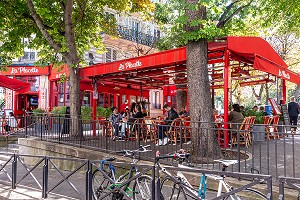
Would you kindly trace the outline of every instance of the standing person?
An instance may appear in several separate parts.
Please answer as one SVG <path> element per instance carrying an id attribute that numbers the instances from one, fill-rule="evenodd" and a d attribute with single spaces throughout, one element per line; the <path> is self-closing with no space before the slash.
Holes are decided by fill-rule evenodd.
<path id="1" fill-rule="evenodd" d="M 295 127 L 293 127 L 292 126 L 291 131 L 296 131 L 297 125 L 297 121 L 299 113 L 299 107 L 297 103 L 295 101 L 295 97 L 293 96 L 290 98 L 290 102 L 288 104 L 288 111 L 291 125 L 295 125 Z"/>
<path id="2" fill-rule="evenodd" d="M 127 123 L 131 117 L 131 112 L 130 114 L 129 108 L 126 108 L 124 113 L 123 116 L 123 121 L 121 129 L 121 136 L 123 140 L 125 137 L 126 128 L 130 128 L 129 127 L 127 124 Z"/>
<path id="3" fill-rule="evenodd" d="M 114 133 L 113 140 L 116 140 L 119 136 L 119 130 L 121 123 L 120 123 L 122 119 L 122 115 L 119 113 L 118 112 L 118 108 L 116 107 L 114 107 L 112 108 L 113 112 L 110 117 L 110 122 L 111 122 L 114 129 Z"/>
<path id="4" fill-rule="evenodd" d="M 9 115 L 7 119 L 5 127 L 4 127 L 6 132 L 8 133 L 8 132 L 17 127 L 17 122 L 15 117 L 14 116 L 13 112 L 9 112 Z"/>
<path id="5" fill-rule="evenodd" d="M 178 118 L 179 118 L 179 116 L 177 112 L 167 104 L 165 104 L 163 108 L 167 111 L 167 117 L 164 121 L 164 125 L 159 125 L 158 128 L 158 137 L 159 139 L 157 145 L 165 145 L 167 144 L 169 139 L 168 140 L 166 133 L 165 135 L 165 131 L 168 131 L 170 128 L 170 124 L 171 126 L 172 121 Z"/>

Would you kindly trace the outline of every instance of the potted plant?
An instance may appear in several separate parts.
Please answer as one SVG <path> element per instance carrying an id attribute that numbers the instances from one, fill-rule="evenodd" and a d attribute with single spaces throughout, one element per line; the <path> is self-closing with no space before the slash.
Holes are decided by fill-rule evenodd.
<path id="1" fill-rule="evenodd" d="M 33 112 L 34 130 L 37 132 L 35 133 L 40 133 L 47 130 L 48 125 L 47 114 L 46 110 L 39 108 L 37 108 L 32 111 Z"/>
<path id="2" fill-rule="evenodd" d="M 255 116 L 255 121 L 252 127 L 252 129 L 253 137 L 254 141 L 264 141 L 265 137 L 265 126 L 263 125 L 264 121 L 264 119 L 265 113 L 261 111 L 255 112 L 257 111 L 250 109 L 246 109 L 244 113 L 245 113 L 245 117 L 251 116 Z"/>
<path id="3" fill-rule="evenodd" d="M 60 133 L 61 131 L 61 127 L 64 121 L 64 119 L 66 111 L 66 106 L 56 106 L 58 107 L 54 107 L 51 112 L 52 126 L 52 130 L 56 133 Z"/>

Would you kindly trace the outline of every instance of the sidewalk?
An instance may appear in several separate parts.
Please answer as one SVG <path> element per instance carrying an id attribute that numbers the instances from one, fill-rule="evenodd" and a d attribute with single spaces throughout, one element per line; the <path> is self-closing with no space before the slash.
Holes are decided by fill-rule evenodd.
<path id="1" fill-rule="evenodd" d="M 24 200 L 31 199 L 29 200 L 36 199 L 42 199 L 42 192 L 39 190 L 32 188 L 24 186 L 18 186 L 15 190 L 11 189 L 11 186 L 6 185 L 2 183 L 0 183 L 0 200 L 6 200 L 10 199 L 11 200 Z M 72 200 L 75 198 L 71 198 L 60 195 L 53 194 L 49 194 L 47 199 L 52 200 Z"/>

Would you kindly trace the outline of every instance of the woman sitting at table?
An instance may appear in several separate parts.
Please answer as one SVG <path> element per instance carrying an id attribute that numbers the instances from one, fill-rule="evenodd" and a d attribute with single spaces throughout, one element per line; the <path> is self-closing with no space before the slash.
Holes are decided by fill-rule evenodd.
<path id="1" fill-rule="evenodd" d="M 229 117 L 229 122 L 234 123 L 238 123 L 240 124 L 235 124 L 230 127 L 237 130 L 238 130 L 241 123 L 243 122 L 244 118 L 243 114 L 241 112 L 239 104 L 233 104 L 232 109 L 232 110 L 229 114 L 228 119 Z"/>

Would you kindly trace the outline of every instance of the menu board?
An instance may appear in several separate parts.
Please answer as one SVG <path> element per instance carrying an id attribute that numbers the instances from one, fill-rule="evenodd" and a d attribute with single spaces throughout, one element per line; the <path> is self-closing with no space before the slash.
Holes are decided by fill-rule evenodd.
<path id="1" fill-rule="evenodd" d="M 272 107 L 273 111 L 273 115 L 280 115 L 281 113 L 281 112 L 275 100 L 276 99 L 270 98 L 268 99 Z"/>
<path id="2" fill-rule="evenodd" d="M 283 113 L 284 123 L 286 125 L 290 125 L 290 121 L 289 117 L 288 108 L 287 104 L 282 104 L 281 107 L 282 115 Z M 288 126 L 286 128 L 289 132 L 290 128 L 289 126 Z"/>

